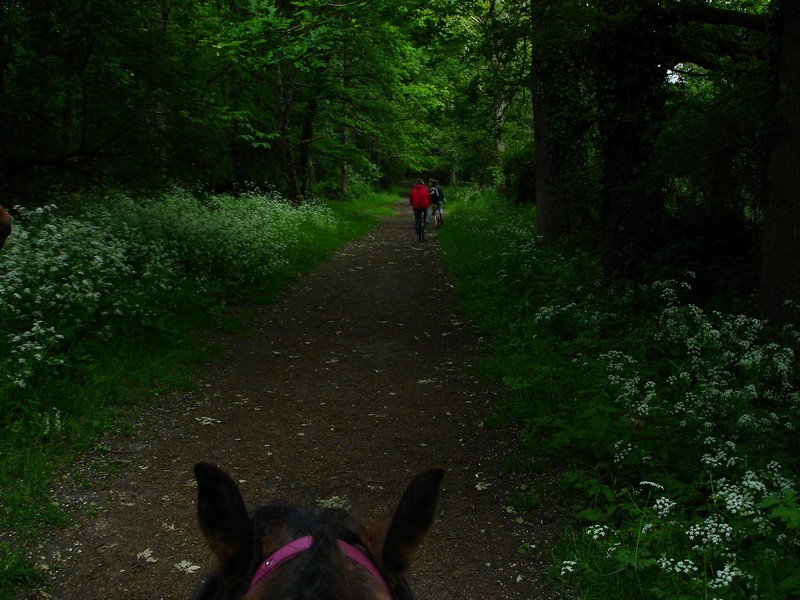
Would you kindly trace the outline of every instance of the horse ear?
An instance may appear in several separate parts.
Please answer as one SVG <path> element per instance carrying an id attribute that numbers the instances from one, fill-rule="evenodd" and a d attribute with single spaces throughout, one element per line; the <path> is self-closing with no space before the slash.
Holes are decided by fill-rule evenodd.
<path id="1" fill-rule="evenodd" d="M 433 522 L 441 484 L 444 474 L 443 469 L 430 469 L 420 474 L 410 483 L 401 500 L 388 527 L 381 553 L 382 562 L 388 576 L 396 578 L 408 569 L 413 553 L 421 543 Z"/>
<path id="2" fill-rule="evenodd" d="M 198 485 L 198 521 L 202 532 L 217 560 L 219 572 L 227 589 L 231 589 L 241 584 L 247 573 L 253 551 L 254 538 L 251 525 L 244 502 L 237 486 L 227 474 L 215 466 L 207 463 L 199 463 L 193 468 Z"/>

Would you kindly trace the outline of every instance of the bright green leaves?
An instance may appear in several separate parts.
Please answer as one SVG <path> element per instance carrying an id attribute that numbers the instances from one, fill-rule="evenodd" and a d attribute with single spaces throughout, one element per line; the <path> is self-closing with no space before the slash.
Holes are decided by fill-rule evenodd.
<path id="1" fill-rule="evenodd" d="M 793 490 L 786 490 L 782 497 L 776 496 L 770 496 L 761 501 L 758 505 L 758 508 L 767 509 L 771 509 L 770 513 L 772 518 L 783 522 L 787 528 L 796 532 L 800 531 L 800 504 L 798 504 L 799 494 Z"/>
<path id="2" fill-rule="evenodd" d="M 383 164 L 398 162 L 419 169 L 430 163 L 430 149 L 424 138 L 432 115 L 442 111 L 442 101 L 424 71 L 426 36 L 421 39 L 419 24 L 437 18 L 434 13 L 413 3 L 388 0 L 339 4 L 314 0 L 300 0 L 289 2 L 263 1 L 252 3 L 227 25 L 223 22 L 212 44 L 242 77 L 250 79 L 262 92 L 254 92 L 261 102 L 238 113 L 249 115 L 239 139 L 258 144 L 280 132 L 281 148 L 294 158 L 301 158 L 300 171 L 306 169 L 305 156 L 316 155 L 317 178 L 324 178 L 338 172 L 342 161 L 373 179 Z M 309 152 L 300 157 L 297 150 L 302 146 Z"/>

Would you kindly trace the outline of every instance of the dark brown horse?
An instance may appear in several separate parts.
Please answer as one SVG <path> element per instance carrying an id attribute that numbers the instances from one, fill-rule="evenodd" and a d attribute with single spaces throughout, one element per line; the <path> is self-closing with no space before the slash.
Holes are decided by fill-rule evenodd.
<path id="1" fill-rule="evenodd" d="M 218 468 L 206 463 L 198 463 L 194 470 L 198 485 L 198 518 L 201 530 L 218 562 L 218 571 L 209 578 L 195 596 L 197 600 L 246 598 L 252 600 L 411 600 L 413 596 L 404 576 L 410 564 L 411 558 L 432 524 L 444 470 L 432 469 L 421 473 L 410 483 L 391 518 L 367 527 L 362 526 L 344 511 L 336 509 L 309 510 L 286 504 L 275 503 L 260 507 L 249 517 L 239 490 L 230 477 Z"/>
<path id="2" fill-rule="evenodd" d="M 0 204 L 0 248 L 2 248 L 5 242 L 6 238 L 10 235 L 11 231 L 11 218 L 8 212 Z"/>

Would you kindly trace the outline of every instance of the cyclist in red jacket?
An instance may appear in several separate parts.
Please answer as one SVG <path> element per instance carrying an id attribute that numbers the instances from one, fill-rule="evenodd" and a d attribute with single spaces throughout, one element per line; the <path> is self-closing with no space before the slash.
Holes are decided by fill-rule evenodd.
<path id="1" fill-rule="evenodd" d="M 428 188 L 424 184 L 423 179 L 418 179 L 410 191 L 409 200 L 414 212 L 415 222 L 415 229 L 420 241 L 424 241 L 424 227 L 426 222 L 428 222 L 428 208 L 430 205 L 430 196 Z"/>

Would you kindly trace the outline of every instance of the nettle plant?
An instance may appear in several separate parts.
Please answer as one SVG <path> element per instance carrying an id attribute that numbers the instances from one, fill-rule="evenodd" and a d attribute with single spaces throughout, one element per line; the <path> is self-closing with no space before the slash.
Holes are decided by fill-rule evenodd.
<path id="1" fill-rule="evenodd" d="M 648 597 L 735 598 L 779 598 L 800 596 L 800 509 L 797 502 L 800 395 L 798 388 L 797 333 L 784 330 L 781 343 L 767 340 L 766 323 L 746 316 L 709 313 L 678 300 L 681 284 L 666 281 L 653 287 L 661 295 L 661 310 L 644 355 L 636 357 L 617 351 L 604 353 L 611 396 L 623 420 L 610 462 L 615 484 L 603 486 L 596 506 L 578 515 L 593 522 L 575 541 L 575 555 L 562 562 L 561 577 L 581 579 L 584 585 L 614 573 Z"/>

